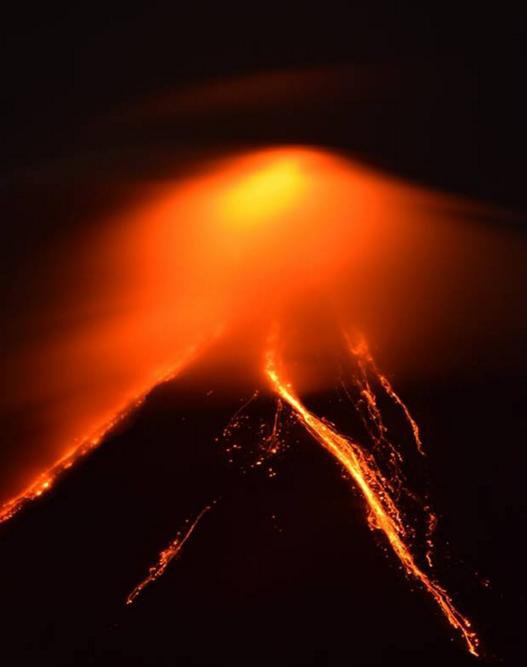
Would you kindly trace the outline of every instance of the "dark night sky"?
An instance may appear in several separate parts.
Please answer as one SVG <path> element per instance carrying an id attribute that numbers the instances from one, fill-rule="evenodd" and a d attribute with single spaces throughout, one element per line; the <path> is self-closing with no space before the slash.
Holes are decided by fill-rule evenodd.
<path id="1" fill-rule="evenodd" d="M 78 220 L 80 207 L 95 211 L 111 205 L 101 184 L 110 168 L 140 176 L 164 169 L 172 153 L 227 144 L 297 142 L 335 147 L 416 181 L 472 196 L 512 211 L 519 238 L 524 236 L 526 174 L 524 79 L 525 17 L 509 9 L 418 9 L 345 2 L 235 8 L 154 3 L 119 11 L 69 5 L 67 9 L 21 6 L 4 20 L 6 76 L 3 80 L 5 143 L 1 197 L 9 224 L 3 226 L 1 253 L 5 279 L 2 308 L 8 317 L 17 293 L 17 277 L 41 245 Z M 0 530 L 0 555 L 2 652 L 8 665 L 358 665 L 473 665 L 426 597 L 413 591 L 365 525 L 360 504 L 324 453 L 299 432 L 280 461 L 277 480 L 232 469 L 214 440 L 239 403 L 240 395 L 213 400 L 187 381 L 157 389 L 140 411 L 97 454 L 77 469 L 41 504 Z M 524 487 L 525 378 L 495 372 L 460 382 L 450 375 L 430 386 L 400 386 L 423 427 L 430 451 L 430 487 L 441 516 L 442 573 L 481 632 L 487 652 L 504 665 L 521 665 L 525 600 L 522 536 L 526 506 Z M 121 121 L 119 113 L 155 96 L 197 83 L 272 70 L 341 67 L 364 83 L 335 91 L 312 107 L 293 98 L 278 109 L 220 113 L 217 117 L 131 124 Z M 205 519 L 177 564 L 129 610 L 121 602 L 184 520 L 214 496 L 223 499 Z M 479 587 L 480 577 L 491 579 L 491 589 Z"/>
<path id="2" fill-rule="evenodd" d="M 372 86 L 366 96 L 353 93 L 338 110 L 328 100 L 326 114 L 313 118 L 306 109 L 284 112 L 281 119 L 253 118 L 244 123 L 222 121 L 216 128 L 193 128 L 192 142 L 207 141 L 282 140 L 282 133 L 292 141 L 312 140 L 343 146 L 400 171 L 504 202 L 516 201 L 524 157 L 523 106 L 524 16 L 510 10 L 457 8 L 454 12 L 426 7 L 404 11 L 396 2 L 387 9 L 375 3 L 331 3 L 327 9 L 307 3 L 300 10 L 286 4 L 278 11 L 269 5 L 231 9 L 228 5 L 198 9 L 177 2 L 170 8 L 150 2 L 148 8 L 113 11 L 105 9 L 23 11 L 18 19 L 6 24 L 8 55 L 3 91 L 6 95 L 7 153 L 14 165 L 23 167 L 86 149 L 86 140 L 93 151 L 93 135 L 86 136 L 87 127 L 118 109 L 129 107 L 148 96 L 186 84 L 272 70 L 340 65 L 389 71 L 390 86 L 384 80 Z"/>

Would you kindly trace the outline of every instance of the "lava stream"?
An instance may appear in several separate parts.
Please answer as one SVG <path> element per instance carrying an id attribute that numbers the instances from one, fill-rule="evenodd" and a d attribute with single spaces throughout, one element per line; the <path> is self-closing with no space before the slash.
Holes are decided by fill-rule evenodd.
<path id="1" fill-rule="evenodd" d="M 205 514 L 212 509 L 213 504 L 204 507 L 186 529 L 180 531 L 167 547 L 160 552 L 157 563 L 149 568 L 148 576 L 137 585 L 128 596 L 126 600 L 127 605 L 131 605 L 145 587 L 159 578 L 163 575 L 169 564 L 174 558 L 178 556 L 181 550 L 194 531 L 200 521 Z"/>
<path id="2" fill-rule="evenodd" d="M 367 402 L 370 413 L 377 426 L 382 437 L 386 430 L 382 420 L 381 414 L 376 402 L 375 396 L 370 387 L 368 376 L 371 375 L 377 380 L 387 394 L 392 400 L 402 411 L 411 429 L 417 449 L 421 455 L 425 454 L 420 434 L 420 430 L 418 425 L 412 416 L 407 406 L 397 393 L 388 379 L 378 368 L 375 361 L 370 353 L 368 345 L 364 337 L 360 336 L 355 344 L 348 335 L 346 339 L 350 353 L 352 354 L 358 365 L 360 374 L 364 385 L 363 394 Z"/>
<path id="3" fill-rule="evenodd" d="M 158 385 L 173 380 L 197 355 L 197 345 L 189 347 L 181 356 L 178 362 L 170 370 L 156 375 L 154 379 L 147 383 L 142 390 L 115 408 L 111 417 L 102 423 L 95 426 L 89 435 L 82 437 L 82 443 L 68 452 L 49 468 L 41 473 L 34 481 L 19 494 L 6 501 L 0 508 L 0 524 L 9 520 L 21 511 L 27 504 L 40 498 L 54 487 L 57 481 L 70 469 L 82 460 L 100 445 L 104 439 L 114 428 L 143 403 L 150 391 Z"/>
<path id="4" fill-rule="evenodd" d="M 284 381 L 278 371 L 275 347 L 270 347 L 267 352 L 265 362 L 265 373 L 276 393 L 287 403 L 310 434 L 329 452 L 338 460 L 358 486 L 368 507 L 370 526 L 383 531 L 392 549 L 401 562 L 407 574 L 419 581 L 434 599 L 451 625 L 460 632 L 471 654 L 478 656 L 479 639 L 471 627 L 471 623 L 455 607 L 445 589 L 431 579 L 417 564 L 409 548 L 405 542 L 406 530 L 394 501 L 391 497 L 384 479 L 377 467 L 372 456 L 361 448 L 359 444 L 342 435 L 307 409 L 296 395 L 290 383 Z"/>

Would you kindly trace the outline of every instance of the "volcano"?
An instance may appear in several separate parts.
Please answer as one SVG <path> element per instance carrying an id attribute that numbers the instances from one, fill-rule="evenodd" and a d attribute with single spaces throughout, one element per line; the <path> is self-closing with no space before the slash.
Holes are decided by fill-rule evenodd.
<path id="1" fill-rule="evenodd" d="M 2 182 L 2 355 L 0 505 L 2 656 L 8 665 L 324 665 L 331 666 L 523 664 L 524 413 L 526 364 L 525 113 L 521 92 L 525 42 L 520 12 L 422 8 L 318 7 L 185 8 L 158 4 L 111 13 L 110 8 L 23 9 L 20 21 L 9 19 L 5 158 L 10 174 Z"/>

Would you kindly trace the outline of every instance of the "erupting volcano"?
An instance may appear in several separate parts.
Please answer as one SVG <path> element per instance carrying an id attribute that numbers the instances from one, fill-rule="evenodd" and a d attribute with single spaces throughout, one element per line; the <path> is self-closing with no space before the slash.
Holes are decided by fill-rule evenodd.
<path id="1" fill-rule="evenodd" d="M 227 350 L 220 373 L 225 384 L 254 381 L 259 391 L 273 394 L 278 402 L 277 416 L 269 415 L 270 434 L 265 437 L 262 460 L 272 457 L 279 444 L 278 414 L 288 413 L 335 461 L 360 494 L 369 526 L 379 534 L 407 574 L 432 598 L 472 655 L 479 655 L 479 639 L 470 622 L 432 572 L 433 530 L 437 519 L 428 500 L 412 490 L 406 467 L 406 460 L 427 455 L 418 423 L 386 374 L 378 366 L 370 349 L 381 346 L 383 338 L 416 341 L 428 326 L 408 304 L 427 294 L 441 313 L 442 295 L 427 266 L 440 248 L 464 242 L 465 228 L 449 224 L 451 200 L 378 174 L 343 157 L 311 148 L 279 147 L 214 160 L 184 178 L 147 187 L 121 212 L 82 239 L 72 239 L 60 274 L 67 285 L 72 259 L 78 271 L 73 283 L 49 307 L 88 314 L 81 324 L 20 354 L 13 394 L 31 405 L 31 397 L 47 396 L 52 416 L 42 433 L 49 459 L 58 460 L 2 505 L 0 521 L 5 522 L 53 488 L 74 465 L 104 443 L 105 436 L 134 410 L 158 383 L 177 381 L 178 374 L 225 342 Z M 307 407 L 312 391 L 338 388 L 360 426 L 360 438 Z M 214 503 L 197 513 L 162 552 L 146 578 L 133 589 L 125 602 L 132 603 L 147 584 L 159 579 Z M 409 449 L 397 441 L 392 421 L 398 419 L 415 445 Z M 45 380 L 33 384 L 23 377 L 36 364 Z M 62 375 L 47 372 L 58 367 L 66 369 Z"/>

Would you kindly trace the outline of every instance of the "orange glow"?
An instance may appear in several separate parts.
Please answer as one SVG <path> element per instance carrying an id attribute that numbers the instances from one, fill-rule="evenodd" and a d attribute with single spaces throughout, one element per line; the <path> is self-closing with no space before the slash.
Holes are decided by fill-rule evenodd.
<path id="1" fill-rule="evenodd" d="M 256 332 L 265 328 L 271 318 L 305 320 L 304 314 L 318 298 L 330 298 L 346 321 L 351 321 L 381 347 L 391 367 L 407 371 L 448 363 L 463 350 L 461 344 L 451 348 L 446 356 L 445 327 L 458 332 L 460 316 L 470 344 L 485 328 L 477 317 L 465 318 L 467 303 L 477 313 L 487 313 L 491 299 L 486 298 L 485 309 L 478 306 L 481 290 L 462 299 L 464 286 L 470 284 L 473 267 L 467 247 L 477 260 L 496 252 L 497 240 L 465 223 L 451 212 L 459 203 L 376 173 L 350 160 L 315 148 L 286 146 L 237 154 L 204 163 L 184 177 L 136 186 L 128 202 L 117 211 L 67 236 L 35 257 L 31 290 L 36 294 L 14 322 L 13 343 L 5 349 L 3 375 L 9 390 L 0 397 L 1 416 L 22 414 L 32 428 L 22 434 L 18 429 L 6 439 L 13 443 L 12 468 L 3 485 L 3 498 L 32 484 L 40 472 L 96 434 L 195 343 L 212 337 L 221 326 L 230 331 L 247 329 L 243 344 L 254 372 L 260 344 Z M 303 337 L 307 344 L 319 339 L 320 325 L 309 322 Z M 324 383 L 322 372 L 308 374 L 313 387 Z"/>
<path id="2" fill-rule="evenodd" d="M 228 189 L 223 199 L 222 214 L 229 224 L 246 226 L 258 222 L 267 223 L 277 215 L 292 211 L 301 204 L 300 200 L 306 185 L 306 175 L 302 173 L 302 156 L 286 151 L 283 155 L 271 153 L 263 159 L 261 167 L 247 176 L 241 178 L 239 183 Z"/>
<path id="3" fill-rule="evenodd" d="M 210 163 L 187 178 L 145 186 L 123 210 L 82 231 L 68 237 L 36 259 L 35 273 L 42 273 L 42 293 L 35 296 L 39 309 L 22 313 L 13 348 L 7 351 L 3 373 L 10 390 L 0 397 L 2 415 L 21 412 L 32 425 L 30 436 L 13 443 L 15 462 L 24 458 L 16 452 L 32 453 L 32 468 L 20 466 L 4 486 L 4 498 L 42 491 L 42 480 L 51 482 L 56 472 L 40 474 L 39 469 L 55 471 L 55 461 L 66 459 L 105 432 L 119 414 L 151 388 L 197 341 L 212 340 L 220 329 L 258 328 L 270 317 L 285 310 L 298 297 L 333 281 L 346 262 L 338 236 L 351 237 L 343 219 L 344 206 L 349 213 L 361 206 L 356 197 L 349 207 L 350 168 L 344 161 L 312 149 L 286 147 L 243 154 Z M 252 333 L 246 349 L 259 346 Z M 11 515 L 9 499 L 3 516 Z M 48 276 L 57 276 L 56 286 Z"/>
<path id="4" fill-rule="evenodd" d="M 361 491 L 369 513 L 368 520 L 371 527 L 383 532 L 391 547 L 403 566 L 407 574 L 420 582 L 438 604 L 450 624 L 461 633 L 469 650 L 474 656 L 478 656 L 478 637 L 471 628 L 471 624 L 454 606 L 450 597 L 442 587 L 431 579 L 417 564 L 405 540 L 407 532 L 395 503 L 391 497 L 385 481 L 377 467 L 374 458 L 357 443 L 342 435 L 307 409 L 295 394 L 291 384 L 284 381 L 277 368 L 276 352 L 273 345 L 266 354 L 265 372 L 276 393 L 290 406 L 301 422 L 316 440 L 342 465 Z"/>
<path id="5" fill-rule="evenodd" d="M 458 331 L 461 317 L 471 344 L 486 309 L 478 308 L 479 288 L 462 294 L 464 286 L 496 250 L 495 238 L 463 219 L 472 207 L 388 177 L 343 157 L 315 148 L 286 146 L 231 155 L 188 168 L 183 176 L 134 186 L 128 202 L 111 215 L 87 224 L 36 259 L 35 275 L 44 277 L 33 302 L 41 305 L 22 314 L 7 361 L 5 375 L 10 388 L 0 405 L 3 414 L 23 415 L 30 427 L 14 443 L 13 476 L 6 485 L 0 523 L 54 487 L 63 474 L 100 444 L 106 435 L 131 412 L 159 382 L 171 380 L 198 359 L 207 356 L 206 381 L 213 377 L 224 384 L 260 382 L 263 336 L 272 321 L 280 321 L 288 334 L 296 331 L 294 389 L 280 377 L 274 347 L 266 354 L 265 379 L 280 400 L 272 429 L 256 466 L 281 448 L 279 423 L 284 402 L 316 440 L 340 462 L 364 496 L 370 527 L 381 530 L 406 571 L 430 593 L 452 626 L 461 633 L 471 653 L 478 654 L 478 640 L 467 619 L 458 612 L 447 593 L 424 570 L 409 547 L 413 534 L 399 502 L 406 491 L 401 470 L 402 454 L 389 435 L 381 399 L 386 397 L 397 406 L 420 454 L 424 451 L 418 423 L 374 359 L 364 337 L 347 336 L 348 363 L 354 365 L 352 384 L 360 399 L 352 398 L 372 444 L 372 451 L 349 439 L 307 409 L 297 396 L 335 385 L 334 367 L 320 360 L 334 355 L 336 321 L 351 322 L 387 354 L 389 370 L 398 365 L 409 372 L 442 364 L 433 341 L 444 349 L 447 329 Z M 130 604 L 146 585 L 161 576 L 209 507 L 160 554 L 159 561 L 127 599 Z M 432 532 L 437 519 L 426 504 L 426 562 L 431 566 Z M 466 317 L 467 302 L 478 317 Z M 201 381 L 198 370 L 188 381 Z M 30 470 L 21 452 L 32 462 Z"/>

